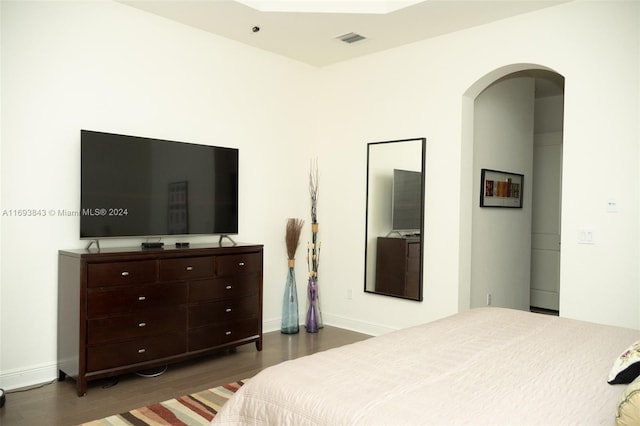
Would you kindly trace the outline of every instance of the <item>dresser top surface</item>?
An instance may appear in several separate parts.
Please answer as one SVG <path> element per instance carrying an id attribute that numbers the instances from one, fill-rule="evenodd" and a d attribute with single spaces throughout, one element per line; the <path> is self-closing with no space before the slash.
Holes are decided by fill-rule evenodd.
<path id="1" fill-rule="evenodd" d="M 140 246 L 97 248 L 80 249 L 59 250 L 59 254 L 76 257 L 95 256 L 106 255 L 104 256 L 117 255 L 137 255 L 168 256 L 181 254 L 188 255 L 195 255 L 202 254 L 206 252 L 210 254 L 221 253 L 241 252 L 249 250 L 262 250 L 263 244 L 239 243 L 230 243 L 224 242 L 220 243 L 192 244 L 188 247 L 176 247 L 173 245 L 166 245 L 161 248 L 143 248 Z"/>

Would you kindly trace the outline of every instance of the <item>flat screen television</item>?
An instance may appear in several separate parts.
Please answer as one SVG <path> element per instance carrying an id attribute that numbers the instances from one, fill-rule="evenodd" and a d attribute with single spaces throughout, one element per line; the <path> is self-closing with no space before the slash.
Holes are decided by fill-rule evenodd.
<path id="1" fill-rule="evenodd" d="M 393 174 L 392 201 L 392 231 L 401 232 L 419 233 L 421 228 L 422 208 L 422 173 L 417 171 L 394 169 Z"/>
<path id="2" fill-rule="evenodd" d="M 238 179 L 239 149 L 114 134 L 81 129 L 81 196 L 80 239 L 94 239 L 118 237 L 141 237 L 182 235 L 233 235 L 238 233 Z"/>

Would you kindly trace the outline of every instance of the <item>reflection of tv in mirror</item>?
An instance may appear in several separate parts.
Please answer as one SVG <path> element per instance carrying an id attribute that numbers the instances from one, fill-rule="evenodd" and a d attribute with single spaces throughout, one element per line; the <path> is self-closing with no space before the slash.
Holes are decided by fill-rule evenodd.
<path id="1" fill-rule="evenodd" d="M 392 205 L 392 231 L 396 232 L 411 233 L 419 233 L 421 226 L 421 205 L 422 183 L 422 173 L 417 171 L 413 171 L 394 169 L 393 178 Z"/>

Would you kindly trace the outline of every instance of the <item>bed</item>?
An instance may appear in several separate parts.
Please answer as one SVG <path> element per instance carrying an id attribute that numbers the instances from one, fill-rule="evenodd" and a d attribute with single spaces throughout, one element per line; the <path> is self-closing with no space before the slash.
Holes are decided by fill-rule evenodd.
<path id="1" fill-rule="evenodd" d="M 414 424 L 533 425 L 612 425 L 616 423 L 616 411 L 627 385 L 612 385 L 607 382 L 615 362 L 630 345 L 640 339 L 640 331 L 520 311 L 490 307 L 470 310 L 436 321 L 398 331 L 276 365 L 257 374 L 229 400 L 214 419 L 213 425 L 383 425 Z"/>

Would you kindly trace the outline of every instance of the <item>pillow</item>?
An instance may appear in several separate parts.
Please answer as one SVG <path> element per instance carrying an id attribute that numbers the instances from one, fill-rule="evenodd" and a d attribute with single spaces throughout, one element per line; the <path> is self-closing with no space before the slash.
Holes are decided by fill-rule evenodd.
<path id="1" fill-rule="evenodd" d="M 637 379 L 627 386 L 620 398 L 616 413 L 616 426 L 632 426 L 640 424 L 640 379 Z"/>
<path id="2" fill-rule="evenodd" d="M 615 361 L 608 378 L 608 384 L 625 384 L 633 382 L 640 374 L 640 341 L 637 341 L 627 348 Z"/>

